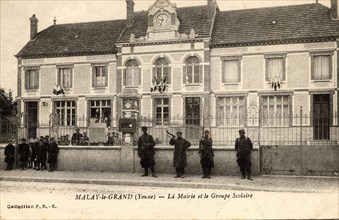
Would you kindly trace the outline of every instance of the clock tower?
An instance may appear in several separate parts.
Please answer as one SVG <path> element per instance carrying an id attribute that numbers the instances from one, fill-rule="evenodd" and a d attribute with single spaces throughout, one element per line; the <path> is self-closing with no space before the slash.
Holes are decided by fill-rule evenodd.
<path id="1" fill-rule="evenodd" d="M 148 21 L 148 26 L 146 39 L 151 40 L 166 40 L 179 38 L 178 29 L 179 31 L 180 22 L 177 16 L 176 8 L 176 4 L 172 4 L 169 0 L 158 0 L 149 8 Z"/>

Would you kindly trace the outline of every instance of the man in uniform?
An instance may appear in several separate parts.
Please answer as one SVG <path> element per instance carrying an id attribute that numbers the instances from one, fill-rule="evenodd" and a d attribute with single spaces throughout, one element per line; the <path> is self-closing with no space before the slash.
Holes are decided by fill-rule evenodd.
<path id="1" fill-rule="evenodd" d="M 245 136 L 245 132 L 242 128 L 239 132 L 240 137 L 236 139 L 235 145 L 235 149 L 237 152 L 236 157 L 237 155 L 237 162 L 240 168 L 241 174 L 242 174 L 242 178 L 240 179 L 244 179 L 246 178 L 246 174 L 247 172 L 247 177 L 249 180 L 253 180 L 251 174 L 251 152 L 253 149 L 253 145 L 250 139 L 251 138 L 249 138 Z"/>
<path id="2" fill-rule="evenodd" d="M 148 176 L 148 168 L 150 168 L 152 173 L 153 177 L 157 178 L 154 167 L 155 165 L 155 161 L 154 157 L 155 153 L 155 148 L 154 150 L 155 143 L 153 137 L 147 133 L 147 127 L 143 125 L 142 129 L 143 135 L 139 137 L 138 144 L 138 156 L 139 156 L 141 160 L 140 161 L 141 166 L 144 168 L 145 172 L 142 176 L 143 177 Z"/>
<path id="3" fill-rule="evenodd" d="M 198 153 L 201 159 L 200 161 L 203 171 L 203 177 L 201 178 L 210 178 L 211 168 L 214 167 L 214 159 L 213 161 L 214 154 L 212 146 L 212 140 L 209 136 L 209 132 L 207 129 L 204 133 L 204 137 L 200 140 L 199 147 L 199 151 Z"/>
<path id="4" fill-rule="evenodd" d="M 176 169 L 176 174 L 175 178 L 180 178 L 178 177 L 184 178 L 184 174 L 185 172 L 184 168 L 187 167 L 187 160 L 186 149 L 190 147 L 191 145 L 192 144 L 183 138 L 182 137 L 182 132 L 178 131 L 177 134 L 177 138 L 176 138 L 173 136 L 170 141 L 169 143 L 170 145 L 174 145 L 174 150 L 173 167 L 177 168 Z"/>
<path id="5" fill-rule="evenodd" d="M 21 168 L 22 170 L 26 170 L 27 165 L 28 161 L 28 157 L 30 153 L 30 148 L 28 144 L 26 143 L 26 139 L 24 138 L 21 139 L 21 144 L 19 144 L 18 148 L 18 152 L 20 156 L 19 159 L 21 163 Z"/>

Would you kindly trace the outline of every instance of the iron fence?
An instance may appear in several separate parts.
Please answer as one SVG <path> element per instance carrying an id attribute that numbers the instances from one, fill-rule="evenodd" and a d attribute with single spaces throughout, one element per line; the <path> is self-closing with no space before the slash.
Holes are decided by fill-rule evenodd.
<path id="1" fill-rule="evenodd" d="M 324 145 L 331 145 L 338 144 L 339 138 L 338 114 L 320 115 L 306 115 L 301 112 L 295 115 L 284 115 L 280 114 L 270 115 L 259 114 L 243 115 L 230 115 L 227 117 L 198 117 L 189 119 L 177 117 L 167 118 L 162 120 L 158 118 L 140 117 L 136 119 L 136 131 L 134 134 L 134 144 L 136 145 L 137 139 L 141 134 L 141 127 L 146 125 L 149 129 L 149 133 L 152 134 L 157 145 L 168 145 L 170 138 L 166 131 L 176 134 L 177 131 L 181 131 L 184 138 L 188 140 L 194 145 L 198 145 L 204 130 L 209 130 L 215 146 L 233 146 L 237 137 L 239 129 L 245 129 L 247 137 L 248 135 L 256 145 L 303 145 L 311 144 Z M 82 140 L 80 144 L 89 145 L 121 145 L 123 140 L 123 134 L 119 130 L 119 118 L 95 118 L 97 119 L 82 117 L 78 118 L 74 117 L 69 120 L 73 120 L 70 127 L 67 123 L 62 124 L 58 123 L 52 118 L 46 123 L 36 123 L 32 122 L 28 123 L 24 115 L 12 117 L 0 118 L 0 142 L 6 142 L 10 138 L 18 140 L 23 137 L 30 139 L 46 135 L 56 138 L 60 144 L 71 145 L 71 139 L 76 127 L 79 128 L 81 133 L 87 133 L 89 141 Z"/>

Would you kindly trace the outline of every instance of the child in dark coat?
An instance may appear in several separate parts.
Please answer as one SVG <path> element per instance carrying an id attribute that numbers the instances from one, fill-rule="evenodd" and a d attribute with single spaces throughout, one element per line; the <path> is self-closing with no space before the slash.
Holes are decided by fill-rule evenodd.
<path id="1" fill-rule="evenodd" d="M 9 171 L 13 169 L 14 159 L 15 148 L 12 143 L 12 141 L 13 140 L 9 139 L 8 144 L 5 148 L 4 155 L 5 153 L 5 161 L 7 164 L 6 172 L 7 171 Z"/>

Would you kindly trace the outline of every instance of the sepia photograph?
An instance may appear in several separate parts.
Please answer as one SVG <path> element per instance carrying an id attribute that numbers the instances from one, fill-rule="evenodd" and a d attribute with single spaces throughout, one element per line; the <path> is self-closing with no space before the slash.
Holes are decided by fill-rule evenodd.
<path id="1" fill-rule="evenodd" d="M 0 0 L 0 219 L 32 219 L 36 220 L 61 219 L 298 219 L 339 219 L 339 93 L 339 0 L 52 0 Z"/>

